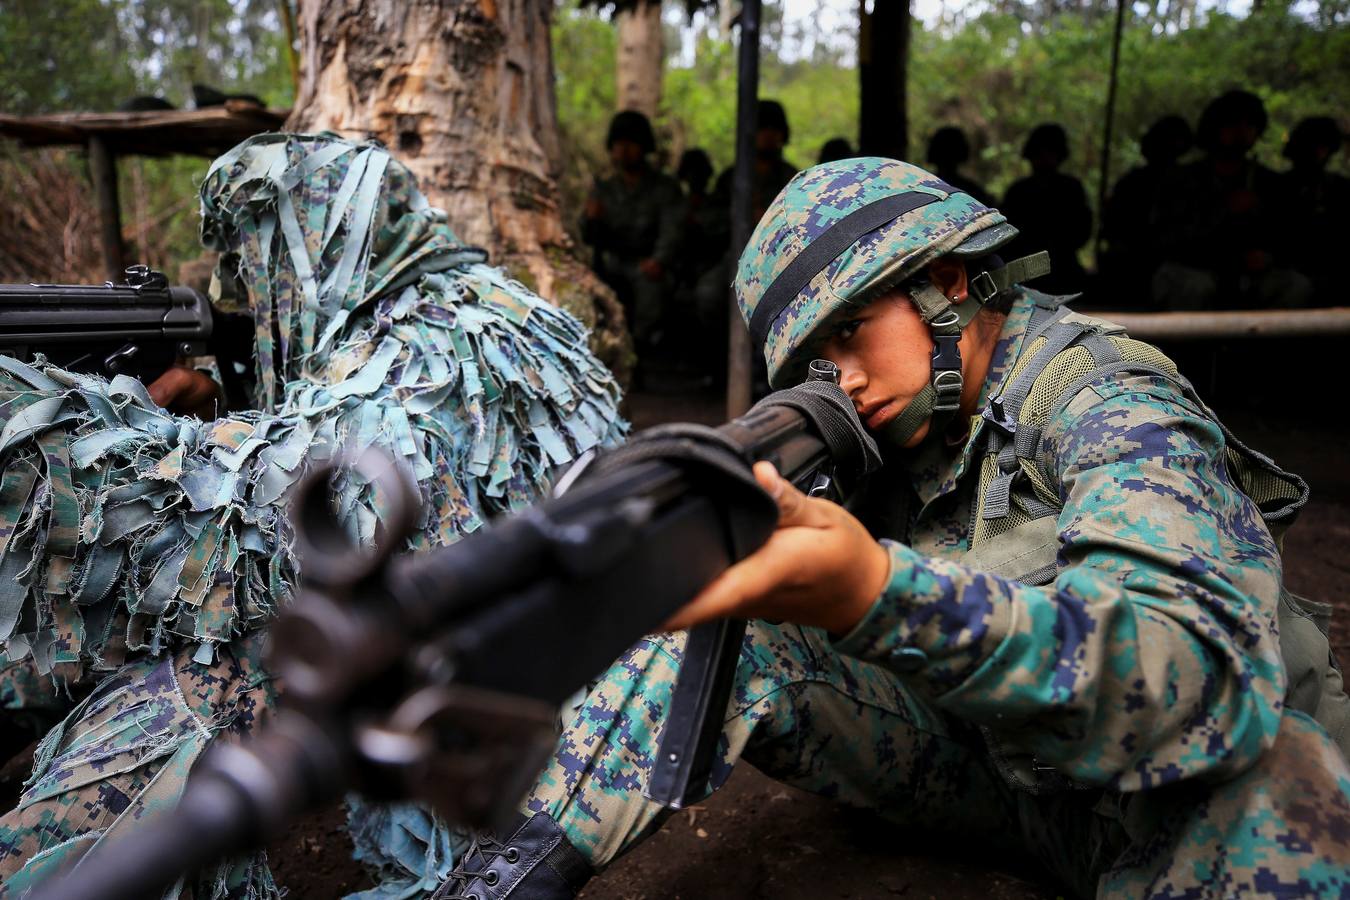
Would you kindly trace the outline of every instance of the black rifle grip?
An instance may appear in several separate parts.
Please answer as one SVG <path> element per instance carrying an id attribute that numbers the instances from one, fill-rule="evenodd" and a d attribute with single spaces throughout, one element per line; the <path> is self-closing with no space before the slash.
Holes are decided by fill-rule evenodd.
<path id="1" fill-rule="evenodd" d="M 717 621 L 697 626 L 690 630 L 657 755 L 646 792 L 648 798 L 674 810 L 704 799 L 708 793 L 714 758 L 730 699 L 732 685 L 748 622 L 739 619 Z"/>

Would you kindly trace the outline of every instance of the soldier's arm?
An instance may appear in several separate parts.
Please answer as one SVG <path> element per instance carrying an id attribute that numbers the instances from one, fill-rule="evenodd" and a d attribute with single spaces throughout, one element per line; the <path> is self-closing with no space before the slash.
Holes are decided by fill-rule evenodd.
<path id="1" fill-rule="evenodd" d="M 1253 504 L 1231 483 L 1223 464 L 1222 432 L 1164 379 L 1132 377 L 1088 388 L 1049 425 L 1044 447 L 1051 455 L 1064 507 L 1059 520 L 1059 575 L 1046 587 L 1032 587 L 891 545 L 892 569 L 888 587 L 861 623 L 837 644 L 843 652 L 892 666 L 941 706 L 966 719 L 992 727 L 1016 745 L 1073 778 L 1132 791 L 1190 777 L 1225 777 L 1248 766 L 1274 740 L 1285 686 L 1273 616 L 1280 574 L 1277 551 Z"/>

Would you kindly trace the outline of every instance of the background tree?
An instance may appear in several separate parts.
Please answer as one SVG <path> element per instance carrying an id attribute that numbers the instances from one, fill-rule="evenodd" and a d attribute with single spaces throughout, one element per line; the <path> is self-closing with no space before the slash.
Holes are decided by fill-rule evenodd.
<path id="1" fill-rule="evenodd" d="M 665 62 L 661 0 L 639 0 L 630 6 L 616 11 L 614 17 L 617 34 L 617 47 L 615 74 L 617 89 L 615 111 L 634 110 L 641 112 L 650 119 L 655 119 L 659 111 Z"/>
<path id="2" fill-rule="evenodd" d="M 302 0 L 298 11 L 302 83 L 288 128 L 299 131 L 332 130 L 345 135 L 378 137 L 412 169 L 431 202 L 446 209 L 453 227 L 465 242 L 487 248 L 495 262 L 506 266 L 538 292 L 570 309 L 599 330 L 597 349 L 611 366 L 624 369 L 622 317 L 611 293 L 568 252 L 570 242 L 562 222 L 557 183 L 561 165 L 549 27 L 553 0 L 432 0 L 411 5 L 399 0 Z"/>

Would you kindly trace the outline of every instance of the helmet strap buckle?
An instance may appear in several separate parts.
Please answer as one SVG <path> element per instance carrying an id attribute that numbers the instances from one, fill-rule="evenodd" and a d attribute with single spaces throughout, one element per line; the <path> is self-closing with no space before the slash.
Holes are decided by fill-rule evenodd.
<path id="1" fill-rule="evenodd" d="M 979 304 L 984 305 L 1001 291 L 995 279 L 988 270 L 983 270 L 970 279 L 968 291 Z"/>
<path id="2" fill-rule="evenodd" d="M 931 365 L 931 377 L 930 382 L 936 395 L 933 411 L 935 415 L 948 415 L 958 410 L 964 386 L 961 355 L 959 348 L 960 334 L 936 334 L 932 335 L 934 343 Z"/>

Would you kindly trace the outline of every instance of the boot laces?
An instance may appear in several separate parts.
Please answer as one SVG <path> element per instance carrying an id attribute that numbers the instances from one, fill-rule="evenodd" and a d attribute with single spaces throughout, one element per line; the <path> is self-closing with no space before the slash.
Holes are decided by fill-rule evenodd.
<path id="1" fill-rule="evenodd" d="M 431 900 L 489 900 L 476 893 L 467 893 L 470 884 L 482 875 L 483 871 L 489 868 L 496 858 L 504 856 L 508 863 L 514 863 L 519 858 L 519 851 L 514 847 L 509 847 L 489 835 L 475 835 L 467 852 L 462 855 L 443 883 L 432 896 Z M 469 871 L 464 867 L 476 855 L 483 862 L 473 871 Z M 495 884 L 495 872 L 492 882 L 484 881 L 490 885 Z"/>

